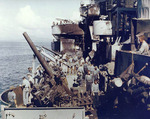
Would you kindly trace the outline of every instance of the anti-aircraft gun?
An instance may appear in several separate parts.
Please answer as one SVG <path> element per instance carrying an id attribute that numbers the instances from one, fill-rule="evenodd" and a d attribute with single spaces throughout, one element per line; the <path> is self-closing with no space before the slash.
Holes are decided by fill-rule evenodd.
<path id="1" fill-rule="evenodd" d="M 42 66 L 44 70 L 44 72 L 43 77 L 40 78 L 44 80 L 36 86 L 35 84 L 31 92 L 33 96 L 34 104 L 37 106 L 46 106 L 61 105 L 57 102 L 66 103 L 67 101 L 68 98 L 68 103 L 70 102 L 70 91 L 65 81 L 64 80 L 65 78 L 61 73 L 57 73 L 57 75 L 54 75 L 56 70 L 59 72 L 61 72 L 59 68 L 57 67 L 55 71 L 54 70 L 46 61 L 41 55 L 40 53 L 35 46 L 31 40 L 27 33 L 23 33 L 24 36 L 34 53 L 37 58 Z M 62 101 L 64 100 L 65 102 Z M 58 82 L 60 83 L 57 83 Z"/>
<path id="2" fill-rule="evenodd" d="M 32 103 L 34 104 L 31 106 L 44 107 L 42 106 L 49 107 L 53 106 L 60 107 L 70 107 L 79 106 L 83 106 L 87 109 L 89 106 L 93 104 L 92 98 L 85 92 L 86 93 L 82 93 L 72 88 L 71 87 L 71 91 L 68 87 L 66 77 L 62 71 L 62 69 L 61 68 L 57 66 L 53 66 L 49 65 L 46 61 L 41 55 L 39 51 L 38 51 L 28 35 L 26 34 L 28 33 L 23 33 L 24 36 L 31 48 L 41 64 L 44 70 L 43 77 L 41 77 L 41 79 L 40 83 L 34 85 L 32 89 L 31 93 L 33 96 Z M 57 52 L 53 53 L 56 54 L 56 53 Z"/>

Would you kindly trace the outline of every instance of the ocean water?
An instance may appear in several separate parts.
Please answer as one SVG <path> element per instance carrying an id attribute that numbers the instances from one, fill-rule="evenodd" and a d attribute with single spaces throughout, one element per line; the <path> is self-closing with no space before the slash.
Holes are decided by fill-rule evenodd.
<path id="1" fill-rule="evenodd" d="M 15 86 L 20 85 L 22 81 L 22 78 L 24 75 L 25 77 L 28 72 L 28 67 L 32 66 L 32 62 L 33 52 L 29 46 L 27 42 L 0 42 L 0 92 L 1 94 L 4 90 L 9 89 L 10 86 Z M 48 48 L 50 48 L 51 44 L 49 40 L 49 42 L 37 42 L 33 44 L 40 46 L 44 46 Z M 38 60 L 37 59 L 36 64 L 39 64 Z"/>

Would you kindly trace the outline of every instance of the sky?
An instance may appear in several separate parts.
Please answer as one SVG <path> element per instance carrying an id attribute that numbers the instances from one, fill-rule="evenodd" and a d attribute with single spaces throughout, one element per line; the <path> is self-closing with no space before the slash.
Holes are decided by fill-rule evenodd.
<path id="1" fill-rule="evenodd" d="M 51 28 L 53 21 L 58 22 L 56 18 L 68 19 L 76 21 L 80 20 L 80 15 L 79 10 L 80 4 L 80 0 L 0 0 L 0 41 L 8 41 L 17 42 L 15 41 L 25 42 L 25 40 L 22 34 L 22 33 L 27 32 L 31 40 L 39 42 L 40 41 L 46 41 L 51 40 L 54 38 L 51 33 Z"/>

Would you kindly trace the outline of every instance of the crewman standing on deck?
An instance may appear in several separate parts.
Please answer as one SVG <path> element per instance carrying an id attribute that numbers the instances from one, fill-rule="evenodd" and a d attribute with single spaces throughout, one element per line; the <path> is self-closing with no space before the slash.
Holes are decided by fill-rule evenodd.
<path id="1" fill-rule="evenodd" d="M 86 75 L 88 72 L 88 65 L 86 61 L 83 66 L 84 71 L 84 75 Z"/>
<path id="2" fill-rule="evenodd" d="M 95 69 L 93 65 L 90 63 L 88 65 L 88 71 L 89 69 L 92 75 L 93 75 Z"/>
<path id="3" fill-rule="evenodd" d="M 78 78 L 77 76 L 78 82 L 80 82 L 81 87 L 82 86 L 84 82 L 83 77 L 83 73 L 84 73 L 82 64 L 81 64 L 78 69 L 77 74 Z"/>
<path id="4" fill-rule="evenodd" d="M 136 35 L 138 37 L 141 44 L 141 46 L 138 52 L 140 54 L 145 55 L 149 55 L 149 46 L 147 42 L 145 41 L 147 40 L 146 33 L 142 32 Z"/>
<path id="5" fill-rule="evenodd" d="M 82 56 L 81 59 L 80 58 L 79 63 L 80 65 L 84 63 L 84 58 Z"/>
<path id="6" fill-rule="evenodd" d="M 97 108 L 99 104 L 99 95 L 100 93 L 98 81 L 99 80 L 95 79 L 93 84 L 92 85 L 91 89 L 92 87 L 91 91 L 92 89 L 93 100 L 93 104 L 94 108 Z"/>
<path id="7" fill-rule="evenodd" d="M 69 61 L 70 69 L 69 73 L 72 74 L 73 72 L 72 59 L 70 56 Z"/>
<path id="8" fill-rule="evenodd" d="M 32 88 L 34 84 L 35 83 L 33 78 L 31 74 L 29 73 L 28 72 L 27 76 L 30 83 L 30 87 Z"/>
<path id="9" fill-rule="evenodd" d="M 86 87 L 86 91 L 89 92 L 87 93 L 91 95 L 91 86 L 93 82 L 93 78 L 89 70 L 87 75 L 85 75 Z"/>
<path id="10" fill-rule="evenodd" d="M 23 87 L 23 102 L 24 106 L 27 106 L 28 103 L 29 93 L 30 84 L 28 80 L 24 77 L 22 78 L 23 80 L 23 85 L 22 83 Z"/>
<path id="11" fill-rule="evenodd" d="M 78 61 L 78 57 L 75 55 L 73 59 L 74 66 L 73 67 L 74 74 L 76 74 L 77 73 L 78 63 L 79 65 Z"/>
<path id="12" fill-rule="evenodd" d="M 93 74 L 94 80 L 99 80 L 99 75 L 100 71 L 97 66 L 95 66 Z"/>

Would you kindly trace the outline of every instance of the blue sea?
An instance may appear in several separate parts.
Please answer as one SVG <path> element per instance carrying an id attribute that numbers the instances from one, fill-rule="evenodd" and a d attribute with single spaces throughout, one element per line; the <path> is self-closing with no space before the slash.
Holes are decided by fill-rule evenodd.
<path id="1" fill-rule="evenodd" d="M 0 93 L 7 89 L 11 86 L 16 86 L 21 84 L 22 80 L 21 78 L 27 74 L 28 72 L 28 67 L 32 66 L 33 51 L 32 51 L 27 42 L 0 42 Z M 37 42 L 33 44 L 40 46 L 44 46 L 48 48 L 52 47 L 51 46 L 51 42 L 50 41 L 48 42 Z M 39 64 L 38 60 L 37 62 L 36 60 L 36 64 Z M 1 115 L 0 117 L 1 119 Z"/>

